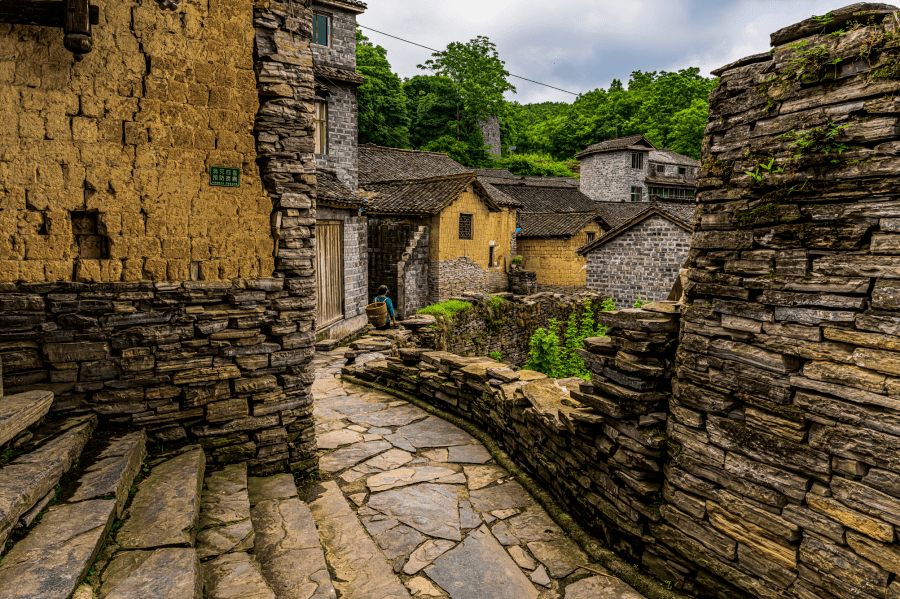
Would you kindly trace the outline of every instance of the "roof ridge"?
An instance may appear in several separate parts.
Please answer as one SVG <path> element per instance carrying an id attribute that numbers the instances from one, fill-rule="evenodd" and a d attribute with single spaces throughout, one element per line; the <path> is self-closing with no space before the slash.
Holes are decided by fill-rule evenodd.
<path id="1" fill-rule="evenodd" d="M 444 152 L 439 152 L 420 150 L 397 148 L 381 146 L 371 143 L 361 144 L 358 147 L 359 150 L 387 150 L 397 152 L 423 154 L 442 156 L 452 159 Z"/>
<path id="2" fill-rule="evenodd" d="M 420 183 L 424 183 L 457 178 L 461 178 L 466 175 L 470 179 L 477 179 L 477 175 L 473 172 L 463 172 L 459 173 L 440 175 L 425 178 L 405 179 L 377 180 L 373 181 L 369 181 L 366 185 L 377 184 L 386 184 L 403 183 L 407 184 Z"/>

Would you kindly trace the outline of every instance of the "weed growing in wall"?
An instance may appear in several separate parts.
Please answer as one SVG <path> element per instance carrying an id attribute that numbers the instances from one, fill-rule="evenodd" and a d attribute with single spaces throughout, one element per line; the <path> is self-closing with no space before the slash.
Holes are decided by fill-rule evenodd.
<path id="1" fill-rule="evenodd" d="M 503 362 L 502 353 L 499 351 L 493 351 L 488 354 L 490 358 L 502 363 Z"/>
<path id="2" fill-rule="evenodd" d="M 444 302 L 439 303 L 428 306 L 418 311 L 418 314 L 430 315 L 436 318 L 452 321 L 455 315 L 461 313 L 465 313 L 472 310 L 472 305 L 468 302 L 460 300 L 449 300 Z"/>
<path id="3" fill-rule="evenodd" d="M 607 328 L 596 321 L 594 307 L 590 301 L 585 301 L 580 312 L 574 307 L 566 324 L 563 343 L 560 342 L 559 323 L 556 319 L 549 320 L 549 328 L 539 328 L 530 339 L 529 361 L 525 369 L 541 372 L 550 377 L 557 378 L 579 377 L 589 381 L 591 376 L 584 363 L 584 359 L 578 354 L 578 350 L 584 349 L 584 339 L 592 337 L 606 337 Z M 608 299 L 602 302 L 600 308 L 603 312 L 616 310 L 614 300 Z"/>

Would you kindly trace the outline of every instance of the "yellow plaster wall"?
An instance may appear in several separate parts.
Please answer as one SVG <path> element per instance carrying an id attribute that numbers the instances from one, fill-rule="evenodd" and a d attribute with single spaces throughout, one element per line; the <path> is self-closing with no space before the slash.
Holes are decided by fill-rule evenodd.
<path id="1" fill-rule="evenodd" d="M 263 190 L 255 161 L 255 143 L 252 130 L 258 104 L 253 62 L 252 0 L 184 0 L 176 11 L 163 10 L 157 0 L 93 0 L 100 7 L 100 24 L 93 27 L 93 50 L 78 63 L 64 47 L 62 29 L 0 24 L 0 282 L 78 281 L 91 282 L 154 280 L 183 281 L 195 277 L 204 280 L 270 276 L 274 266 L 270 227 L 271 201 Z M 69 211 L 97 212 L 100 234 L 108 238 L 109 260 L 96 259 L 97 252 L 78 253 Z M 208 170 L 210 165 L 241 167 L 241 188 L 209 187 Z"/>
<path id="2" fill-rule="evenodd" d="M 467 191 L 438 215 L 432 218 L 431 229 L 430 260 L 434 261 L 453 260 L 466 255 L 484 270 L 488 270 L 489 248 L 490 241 L 495 241 L 495 260 L 502 272 L 508 268 L 511 258 L 511 240 L 515 227 L 515 211 L 504 208 L 498 212 L 491 212 L 483 201 L 472 191 Z M 459 216 L 462 213 L 473 213 L 473 240 L 459 240 Z"/>
<path id="3" fill-rule="evenodd" d="M 518 254 L 524 257 L 523 268 L 536 272 L 538 285 L 586 286 L 586 257 L 578 255 L 575 251 L 587 243 L 587 233 L 593 232 L 596 240 L 603 234 L 602 228 L 594 221 L 583 228 L 574 236 L 567 238 L 553 238 L 541 239 L 537 238 L 517 239 Z"/>

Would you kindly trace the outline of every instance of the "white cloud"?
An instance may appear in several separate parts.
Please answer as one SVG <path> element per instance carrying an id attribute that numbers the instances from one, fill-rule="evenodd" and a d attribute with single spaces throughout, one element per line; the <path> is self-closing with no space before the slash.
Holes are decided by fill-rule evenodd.
<path id="1" fill-rule="evenodd" d="M 509 72 L 577 93 L 608 86 L 614 77 L 626 82 L 632 71 L 675 70 L 692 66 L 700 67 L 703 74 L 739 58 L 769 49 L 769 33 L 815 14 L 823 14 L 843 4 L 819 0 L 573 0 L 550 3 L 545 0 L 457 0 L 450 2 L 430 0 L 370 0 L 368 11 L 359 17 L 359 24 L 440 50 L 453 41 L 466 41 L 479 35 L 486 35 L 496 44 Z M 385 47 L 393 69 L 405 78 L 424 73 L 415 67 L 430 58 L 430 51 L 366 30 L 372 41 Z M 515 79 L 519 94 L 509 97 L 523 103 L 549 101 L 572 101 L 575 96 Z"/>

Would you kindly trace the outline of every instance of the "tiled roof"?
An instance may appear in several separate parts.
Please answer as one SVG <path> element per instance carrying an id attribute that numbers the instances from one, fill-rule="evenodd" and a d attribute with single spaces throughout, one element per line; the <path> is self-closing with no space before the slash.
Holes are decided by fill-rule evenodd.
<path id="1" fill-rule="evenodd" d="M 360 186 L 372 182 L 423 179 L 441 176 L 473 172 L 442 153 L 418 151 L 383 147 L 372 144 L 359 145 L 359 176 Z"/>
<path id="2" fill-rule="evenodd" d="M 625 149 L 637 146 L 646 146 L 646 149 L 655 150 L 655 146 L 641 134 L 608 140 L 592 145 L 574 156 L 577 158 L 594 153 Z"/>
<path id="3" fill-rule="evenodd" d="M 564 213 L 584 213 L 596 211 L 596 203 L 577 188 L 565 183 L 553 187 L 541 185 L 500 184 L 495 180 L 490 180 L 491 185 L 522 203 L 521 212 Z"/>
<path id="4" fill-rule="evenodd" d="M 466 189 L 468 185 L 472 184 L 481 191 L 490 210 L 499 210 L 499 206 L 491 199 L 488 191 L 479 183 L 473 171 L 458 174 L 441 176 L 424 179 L 403 180 L 369 183 L 365 185 L 365 192 L 378 194 L 364 205 L 364 212 L 371 214 L 430 215 L 438 214 L 460 196 Z"/>
<path id="5" fill-rule="evenodd" d="M 655 214 L 671 219 L 689 231 L 693 231 L 693 221 L 697 203 L 691 202 L 644 202 L 626 203 L 622 202 L 623 206 L 630 206 L 633 215 L 615 225 L 597 240 L 578 249 L 577 253 L 582 255 L 606 243 L 620 234 Z M 622 210 L 619 215 L 623 215 L 629 210 Z M 603 204 L 612 204 L 608 202 Z"/>
<path id="6" fill-rule="evenodd" d="M 349 83 L 355 85 L 363 85 L 366 81 L 365 77 L 357 72 L 346 69 L 331 67 L 319 64 L 314 64 L 314 75 L 326 80 L 339 81 Z"/>
<path id="7" fill-rule="evenodd" d="M 352 192 L 342 183 L 338 180 L 332 171 L 317 170 L 317 205 L 353 208 L 359 208 L 364 206 L 366 202 L 357 195 Z"/>
<path id="8" fill-rule="evenodd" d="M 494 201 L 499 205 L 519 208 L 522 207 L 522 203 L 492 185 L 479 175 L 478 180 L 483 186 Z"/>
<path id="9" fill-rule="evenodd" d="M 649 162 L 655 162 L 688 166 L 699 166 L 699 161 L 684 155 L 678 153 L 670 149 L 659 149 L 655 150 L 651 150 L 649 154 Z"/>
<path id="10" fill-rule="evenodd" d="M 481 168 L 479 169 L 474 169 L 476 173 L 479 177 L 485 177 L 503 179 L 518 179 L 520 176 L 512 174 L 508 169 L 493 169 Z"/>
<path id="11" fill-rule="evenodd" d="M 603 219 L 614 229 L 631 220 L 654 205 L 674 218 L 692 228 L 696 202 L 668 202 L 652 201 L 650 202 L 595 202 L 598 212 Z"/>
<path id="12" fill-rule="evenodd" d="M 568 237 L 576 234 L 588 224 L 601 218 L 596 212 L 578 213 L 523 213 L 520 216 L 521 231 L 517 234 L 518 238 Z"/>

